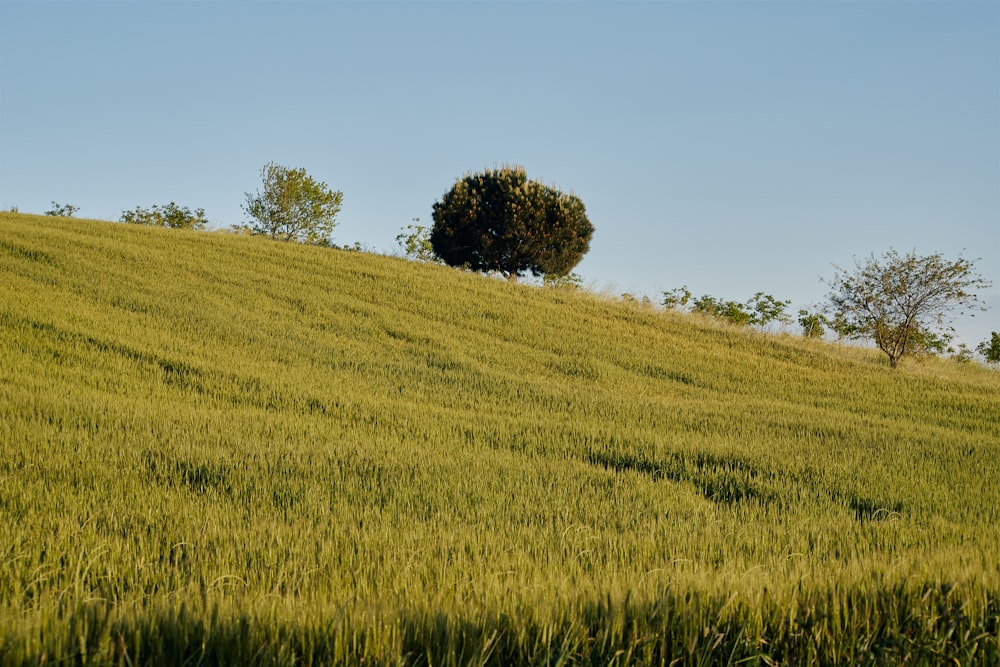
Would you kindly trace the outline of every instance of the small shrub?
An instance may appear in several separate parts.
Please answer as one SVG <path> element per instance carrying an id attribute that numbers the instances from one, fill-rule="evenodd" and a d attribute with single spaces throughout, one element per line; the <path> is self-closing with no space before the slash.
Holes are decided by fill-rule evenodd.
<path id="1" fill-rule="evenodd" d="M 138 207 L 133 211 L 123 211 L 120 221 L 129 224 L 137 224 L 161 227 L 191 229 L 199 230 L 204 228 L 208 222 L 203 209 L 196 209 L 193 213 L 188 207 L 181 207 L 171 201 L 168 205 L 161 206 L 155 205 L 146 209 Z"/>
<path id="2" fill-rule="evenodd" d="M 71 204 L 60 204 L 55 201 L 51 201 L 52 208 L 44 214 L 48 216 L 68 217 L 72 217 L 80 208 Z M 16 212 L 16 208 L 12 208 L 12 212 Z"/>

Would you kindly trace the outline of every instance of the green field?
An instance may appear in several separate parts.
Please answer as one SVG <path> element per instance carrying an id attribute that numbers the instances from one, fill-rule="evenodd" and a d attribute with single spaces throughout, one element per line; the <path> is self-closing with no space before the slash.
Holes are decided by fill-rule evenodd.
<path id="1" fill-rule="evenodd" d="M 0 213 L 0 665 L 77 664 L 297 665 L 634 664 L 1000 664 L 1000 372 L 937 358 L 907 363 L 894 371 L 873 351 L 755 331 L 573 290 L 527 286 L 401 259 L 237 236 Z"/>

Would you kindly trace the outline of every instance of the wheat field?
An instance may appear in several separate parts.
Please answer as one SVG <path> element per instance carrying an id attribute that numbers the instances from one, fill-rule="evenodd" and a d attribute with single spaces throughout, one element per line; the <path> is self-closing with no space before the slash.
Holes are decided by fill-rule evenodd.
<path id="1" fill-rule="evenodd" d="M 147 228 L 106 222 L 0 213 L 0 665 L 425 665 L 1000 664 L 1000 372 L 932 358 L 891 370 L 870 350 L 729 326 L 576 290 L 533 287 L 397 258 L 216 233 Z"/>

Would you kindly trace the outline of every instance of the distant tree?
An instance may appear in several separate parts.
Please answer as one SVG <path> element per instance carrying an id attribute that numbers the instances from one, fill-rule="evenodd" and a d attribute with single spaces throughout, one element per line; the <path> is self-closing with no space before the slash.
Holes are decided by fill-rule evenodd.
<path id="1" fill-rule="evenodd" d="M 996 332 L 991 332 L 991 338 L 987 341 L 983 341 L 977 346 L 976 351 L 980 353 L 989 363 L 1000 364 L 1000 333 Z"/>
<path id="2" fill-rule="evenodd" d="M 634 306 L 640 306 L 647 309 L 653 305 L 651 300 L 647 295 L 643 295 L 640 297 L 628 292 L 626 292 L 621 295 L 622 302 Z"/>
<path id="3" fill-rule="evenodd" d="M 768 294 L 759 291 L 745 303 L 717 298 L 710 295 L 703 295 L 694 299 L 689 289 L 685 286 L 663 293 L 662 305 L 671 310 L 684 311 L 688 310 L 724 320 L 734 324 L 743 326 L 756 325 L 765 327 L 774 321 L 786 325 L 791 321 L 785 310 L 791 301 L 781 301 Z"/>
<path id="4" fill-rule="evenodd" d="M 430 240 L 430 231 L 428 227 L 417 224 L 412 224 L 406 226 L 396 238 L 397 243 L 408 257 L 415 260 L 425 262 L 440 262 L 433 250 Z M 420 218 L 413 218 L 413 223 L 420 223 Z"/>
<path id="5" fill-rule="evenodd" d="M 802 328 L 802 333 L 805 338 L 821 338 L 825 335 L 827 326 L 831 326 L 831 324 L 822 312 L 811 311 L 806 309 L 800 309 L 798 312 L 798 322 Z"/>
<path id="6" fill-rule="evenodd" d="M 52 205 L 52 209 L 44 213 L 48 216 L 71 217 L 79 210 L 79 207 L 69 204 L 62 205 L 53 200 L 51 203 Z"/>
<path id="7" fill-rule="evenodd" d="M 527 272 L 537 276 L 560 276 L 569 274 L 587 252 L 594 229 L 587 217 L 583 202 L 577 197 L 528 179 L 522 167 L 503 167 L 468 175 L 458 181 L 433 208 L 433 225 L 429 239 L 434 253 L 450 266 L 464 266 L 476 271 L 498 272 L 512 280 Z"/>
<path id="8" fill-rule="evenodd" d="M 733 324 L 742 326 L 752 324 L 754 320 L 753 314 L 741 303 L 730 300 L 724 300 L 708 295 L 704 295 L 692 301 L 692 311 L 728 321 Z"/>
<path id="9" fill-rule="evenodd" d="M 782 325 L 791 323 L 791 319 L 785 311 L 787 307 L 791 304 L 791 300 L 781 301 L 771 295 L 759 291 L 744 305 L 751 314 L 751 323 L 765 328 L 772 322 L 777 322 Z"/>
<path id="10" fill-rule="evenodd" d="M 332 243 L 322 242 L 318 243 L 318 245 L 342 250 L 350 252 L 367 253 L 376 253 L 375 249 L 356 240 L 353 244 L 337 245 Z"/>
<path id="11" fill-rule="evenodd" d="M 574 272 L 564 275 L 546 274 L 543 278 L 543 286 L 551 288 L 564 289 L 580 289 L 583 285 L 583 278 L 578 274 Z"/>
<path id="12" fill-rule="evenodd" d="M 251 233 L 285 241 L 296 241 L 317 245 L 331 245 L 332 232 L 337 223 L 335 219 L 341 208 L 343 197 L 342 192 L 331 190 L 326 183 L 316 181 L 302 169 L 291 169 L 269 162 L 261 171 L 264 190 L 246 194 L 246 202 L 243 209 L 252 220 L 242 227 Z"/>
<path id="13" fill-rule="evenodd" d="M 942 351 L 946 346 L 954 329 L 948 324 L 948 315 L 965 308 L 983 308 L 972 290 L 989 287 L 990 283 L 974 272 L 974 262 L 961 258 L 954 261 L 946 261 L 940 253 L 919 257 L 914 251 L 902 256 L 890 249 L 880 260 L 873 255 L 863 264 L 856 263 L 854 272 L 840 269 L 828 283 L 832 290 L 828 297 L 838 333 L 854 338 L 869 338 L 887 355 L 891 367 L 895 368 L 900 358 L 913 353 Z"/>
<path id="14" fill-rule="evenodd" d="M 204 228 L 208 223 L 204 209 L 197 209 L 193 212 L 187 207 L 181 207 L 173 202 L 162 206 L 154 205 L 149 208 L 136 207 L 133 211 L 123 211 L 119 221 L 126 223 L 178 229 L 190 229 L 199 230 Z"/>
<path id="15" fill-rule="evenodd" d="M 955 360 L 960 363 L 968 363 L 972 361 L 974 357 L 974 351 L 968 347 L 968 345 L 964 343 L 960 343 L 957 349 L 949 347 L 948 352 L 952 354 Z"/>
<path id="16" fill-rule="evenodd" d="M 684 310 L 692 298 L 692 294 L 686 285 L 680 288 L 676 288 L 668 292 L 663 292 L 664 298 L 661 304 L 669 310 Z"/>

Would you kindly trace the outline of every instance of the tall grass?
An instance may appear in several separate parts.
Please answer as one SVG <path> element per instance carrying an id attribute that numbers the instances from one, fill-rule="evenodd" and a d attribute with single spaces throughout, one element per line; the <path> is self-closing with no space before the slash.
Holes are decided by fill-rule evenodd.
<path id="1" fill-rule="evenodd" d="M 1000 659 L 1000 375 L 985 369 L 931 360 L 893 371 L 867 351 L 738 329 L 572 291 L 533 288 L 399 259 L 232 236 L 0 213 L 0 664 L 693 664 L 996 664 Z"/>

